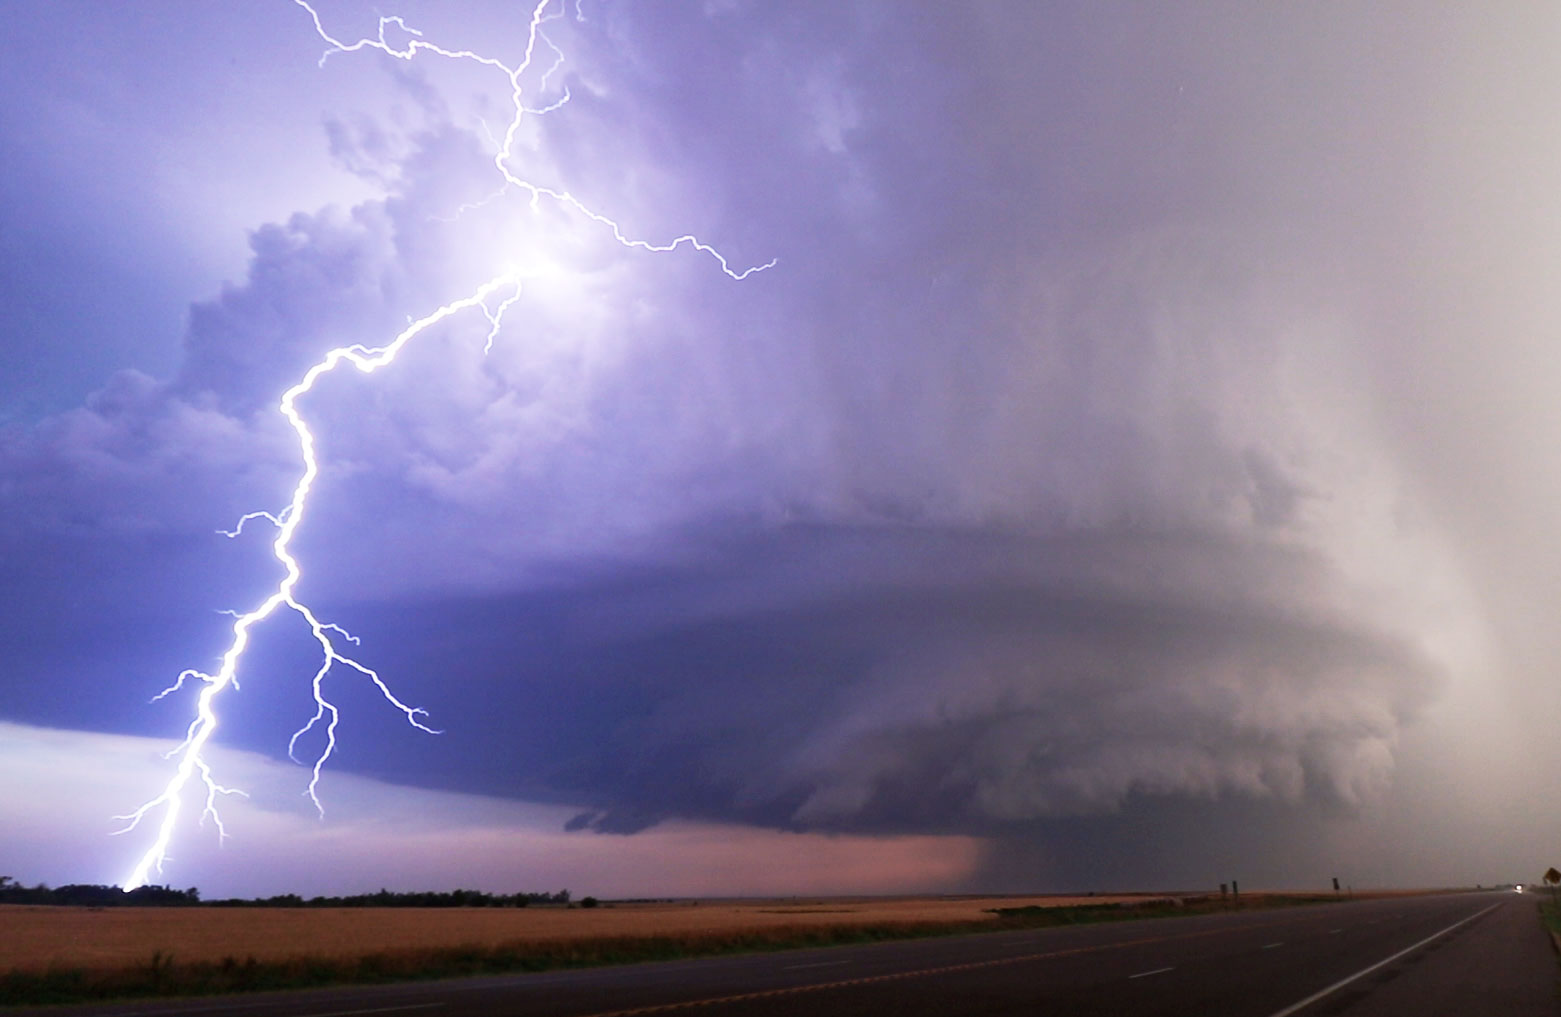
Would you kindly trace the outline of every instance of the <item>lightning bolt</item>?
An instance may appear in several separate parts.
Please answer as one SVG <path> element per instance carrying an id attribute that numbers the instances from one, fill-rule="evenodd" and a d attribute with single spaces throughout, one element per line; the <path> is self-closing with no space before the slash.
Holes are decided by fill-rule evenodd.
<path id="1" fill-rule="evenodd" d="M 316 728 L 324 728 L 324 747 L 313 760 L 305 793 L 324 818 L 318 788 L 323 767 L 335 751 L 339 709 L 324 695 L 324 680 L 332 670 L 340 666 L 366 677 L 411 726 L 428 733 L 439 733 L 425 723 L 426 711 L 401 701 L 375 670 L 344 651 L 341 645 L 359 642 L 342 627 L 321 620 L 295 593 L 304 570 L 289 548 L 304 518 L 309 495 L 320 472 L 313 435 L 298 405 L 321 378 L 347 363 L 367 374 L 391 364 L 409 343 L 444 320 L 468 311 L 479 311 L 489 324 L 483 351 L 488 353 L 503 324 L 505 314 L 521 297 L 521 279 L 513 273 L 502 273 L 481 284 L 469 295 L 446 304 L 416 320 L 383 346 L 348 345 L 330 350 L 282 395 L 277 408 L 296 434 L 303 468 L 289 502 L 280 512 L 258 511 L 246 513 L 226 535 L 237 538 L 248 524 L 263 520 L 276 530 L 271 550 L 283 573 L 274 591 L 249 612 L 233 613 L 232 638 L 215 674 L 188 668 L 153 700 L 173 694 L 192 681 L 202 683 L 184 740 L 165 755 L 177 761 L 174 773 L 160 792 L 129 813 L 116 817 L 126 824 L 115 833 L 128 833 L 159 813 L 155 837 L 122 885 L 129 892 L 162 872 L 190 783 L 198 778 L 205 793 L 201 822 L 212 821 L 221 842 L 227 835 L 217 807 L 220 797 L 244 793 L 219 783 L 203 754 L 220 725 L 216 705 L 224 690 L 237 687 L 240 664 L 256 625 L 284 608 L 304 619 L 317 643 L 322 657 L 310 683 L 316 712 L 289 739 L 288 754 L 295 759 L 299 740 Z M 408 62 L 424 55 L 480 65 L 506 76 L 514 112 L 501 136 L 496 138 L 493 164 L 499 177 L 498 190 L 478 205 L 462 207 L 463 215 L 510 192 L 523 194 L 534 212 L 543 201 L 551 201 L 606 231 L 623 247 L 661 254 L 688 247 L 713 259 L 727 276 L 737 281 L 774 266 L 775 260 L 738 270 L 717 250 L 690 233 L 660 244 L 629 236 L 616 221 L 587 206 L 567 191 L 531 182 L 516 174 L 515 144 L 524 117 L 554 112 L 568 103 L 568 94 L 539 109 L 525 105 L 523 80 L 541 51 L 552 57 L 537 86 L 540 92 L 564 63 L 564 55 L 542 30 L 546 22 L 566 16 L 564 0 L 552 11 L 554 0 L 541 0 L 531 11 L 523 57 L 513 66 L 474 51 L 448 49 L 430 42 L 398 16 L 380 16 L 376 35 L 347 43 L 332 35 L 308 0 L 293 0 L 311 19 L 316 33 L 327 45 L 319 64 L 334 55 L 371 49 Z M 400 46 L 387 37 L 392 27 L 406 37 Z M 585 20 L 576 2 L 575 18 Z"/>

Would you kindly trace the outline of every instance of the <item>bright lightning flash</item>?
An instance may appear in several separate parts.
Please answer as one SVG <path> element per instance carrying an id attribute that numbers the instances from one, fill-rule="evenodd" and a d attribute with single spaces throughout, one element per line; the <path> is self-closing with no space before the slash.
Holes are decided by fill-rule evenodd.
<path id="1" fill-rule="evenodd" d="M 286 507 L 280 512 L 248 512 L 226 536 L 237 537 L 246 524 L 263 518 L 277 529 L 272 549 L 283 575 L 274 591 L 250 612 L 233 614 L 232 639 L 215 674 L 186 669 L 157 699 L 181 689 L 191 679 L 204 683 L 183 741 L 167 754 L 178 760 L 175 772 L 160 793 L 121 818 L 127 824 L 118 833 L 127 833 L 161 810 L 155 841 L 142 855 L 124 884 L 126 892 L 147 883 L 154 872 L 161 874 L 188 785 L 197 774 L 206 791 L 201 821 L 212 820 L 220 839 L 226 836 L 217 807 L 219 796 L 244 793 L 218 783 L 203 753 L 218 728 L 217 699 L 227 688 L 238 686 L 238 670 L 255 625 L 284 607 L 302 617 L 320 646 L 321 660 L 311 682 L 316 711 L 288 742 L 291 756 L 302 736 L 323 724 L 326 745 L 314 759 L 306 793 L 324 816 L 317 792 L 322 768 L 334 752 L 339 711 L 324 694 L 323 680 L 338 664 L 365 676 L 414 728 L 437 734 L 423 720 L 427 713 L 398 699 L 376 671 L 341 650 L 342 641 L 356 645 L 358 640 L 337 625 L 324 622 L 294 594 L 303 571 L 289 547 L 303 519 L 308 496 L 320 471 L 312 432 L 298 409 L 298 400 L 312 391 L 317 380 L 346 363 L 367 374 L 392 363 L 409 342 L 447 318 L 469 310 L 480 310 L 490 325 L 483 350 L 490 350 L 508 309 L 520 298 L 520 278 L 505 272 L 478 286 L 470 295 L 447 304 L 414 321 L 384 346 L 371 348 L 356 344 L 331 350 L 280 397 L 279 410 L 297 435 L 303 470 Z M 514 113 L 495 149 L 494 164 L 502 182 L 490 201 L 515 190 L 526 195 L 533 211 L 544 198 L 560 205 L 608 231 L 622 246 L 665 254 L 685 245 L 713 258 L 725 274 L 738 281 L 774 265 L 774 261 L 736 271 L 721 253 L 689 233 L 661 245 L 627 236 L 617 222 L 583 204 L 569 192 L 531 183 L 514 173 L 516 139 L 524 117 L 555 111 L 568 101 L 568 93 L 545 107 L 531 108 L 524 103 L 522 79 L 532 67 L 539 45 L 552 54 L 552 63 L 540 77 L 539 90 L 563 64 L 563 55 L 541 29 L 564 13 L 550 10 L 554 0 L 541 0 L 532 10 L 523 58 L 514 66 L 468 50 L 452 50 L 433 45 L 398 16 L 380 17 L 376 36 L 347 44 L 330 34 L 307 0 L 293 1 L 311 17 L 316 32 L 328 45 L 320 63 L 333 54 L 372 49 L 408 62 L 423 54 L 479 64 L 503 74 L 508 79 Z M 407 36 L 408 42 L 398 47 L 386 38 L 391 25 Z M 481 210 L 470 205 L 463 213 Z"/>

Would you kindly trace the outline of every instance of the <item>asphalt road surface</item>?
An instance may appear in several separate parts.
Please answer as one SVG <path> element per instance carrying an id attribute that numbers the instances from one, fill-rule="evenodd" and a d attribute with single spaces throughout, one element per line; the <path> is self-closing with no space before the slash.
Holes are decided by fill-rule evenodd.
<path id="1" fill-rule="evenodd" d="M 8 1011 L 6 1015 L 127 1017 L 464 1017 L 493 1014 L 520 1017 L 621 1017 L 644 1014 L 756 1017 L 763 1015 L 1113 1015 L 1231 1015 L 1235 1017 L 1340 1017 L 1561 1015 L 1556 956 L 1538 918 L 1533 895 L 1508 892 L 1358 901 L 1295 908 L 977 935 L 572 971 L 384 986 Z"/>

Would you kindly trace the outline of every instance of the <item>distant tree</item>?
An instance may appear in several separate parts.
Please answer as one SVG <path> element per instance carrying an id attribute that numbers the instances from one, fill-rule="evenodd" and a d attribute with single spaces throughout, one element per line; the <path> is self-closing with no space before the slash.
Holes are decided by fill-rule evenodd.
<path id="1" fill-rule="evenodd" d="M 593 896 L 587 896 L 581 899 L 580 904 L 580 908 L 594 908 L 598 906 L 598 900 Z"/>
<path id="2" fill-rule="evenodd" d="M 1556 905 L 1556 894 L 1557 884 L 1561 884 L 1561 872 L 1553 866 L 1546 871 L 1543 877 L 1545 883 L 1549 885 L 1552 891 L 1552 895 L 1553 909 Z"/>

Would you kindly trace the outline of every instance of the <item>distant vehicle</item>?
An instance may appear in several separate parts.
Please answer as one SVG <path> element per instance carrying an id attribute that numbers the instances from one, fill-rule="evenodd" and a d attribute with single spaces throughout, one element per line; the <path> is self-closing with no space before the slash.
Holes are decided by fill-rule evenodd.
<path id="1" fill-rule="evenodd" d="M 1523 884 L 1516 884 L 1514 887 L 1515 892 L 1519 893 L 1523 892 Z"/>

